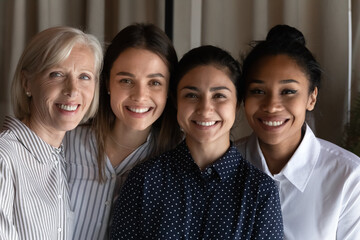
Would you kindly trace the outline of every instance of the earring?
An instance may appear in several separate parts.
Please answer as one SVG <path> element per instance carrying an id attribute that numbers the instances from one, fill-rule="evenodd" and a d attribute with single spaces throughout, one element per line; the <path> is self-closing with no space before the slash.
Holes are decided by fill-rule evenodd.
<path id="1" fill-rule="evenodd" d="M 108 91 L 108 95 L 110 95 L 110 91 Z"/>
<path id="2" fill-rule="evenodd" d="M 27 90 L 26 95 L 29 97 L 31 97 L 31 92 L 28 92 Z"/>

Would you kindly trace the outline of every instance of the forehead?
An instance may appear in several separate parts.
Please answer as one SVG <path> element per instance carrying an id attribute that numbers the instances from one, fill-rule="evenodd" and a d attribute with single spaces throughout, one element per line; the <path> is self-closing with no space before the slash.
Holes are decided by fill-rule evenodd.
<path id="1" fill-rule="evenodd" d="M 309 79 L 301 66 L 292 58 L 284 54 L 279 54 L 281 55 L 267 56 L 260 59 L 253 65 L 247 78 L 249 82 L 250 81 L 255 80 L 260 80 L 265 82 L 274 81 L 280 81 L 292 79 L 300 82 L 309 83 Z"/>
<path id="2" fill-rule="evenodd" d="M 205 89 L 211 87 L 224 85 L 225 86 L 230 86 L 234 88 L 235 88 L 234 84 L 233 83 L 229 77 L 225 69 L 220 69 L 212 65 L 207 65 L 203 66 L 198 66 L 192 69 L 185 74 L 181 79 L 178 85 L 178 89 L 186 85 L 200 87 Z"/>

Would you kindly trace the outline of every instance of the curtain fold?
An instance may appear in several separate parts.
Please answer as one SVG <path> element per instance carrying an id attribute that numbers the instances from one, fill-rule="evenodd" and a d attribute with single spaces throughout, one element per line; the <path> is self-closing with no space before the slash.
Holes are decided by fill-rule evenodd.
<path id="1" fill-rule="evenodd" d="M 355 95 L 360 89 L 360 4 L 358 0 L 341 1 L 335 0 L 188 0 L 178 1 L 174 0 L 174 27 L 173 39 L 179 58 L 191 48 L 204 44 L 213 44 L 224 48 L 238 58 L 249 50 L 249 41 L 264 39 L 269 29 L 276 24 L 288 24 L 298 28 L 304 33 L 308 46 L 324 69 L 324 78 L 316 110 L 310 122 L 318 136 L 336 143 L 340 143 L 342 139 L 343 129 L 347 119 L 348 75 L 348 38 L 348 12 L 351 2 L 352 18 L 352 83 L 351 94 Z M 81 0 L 77 1 L 69 0 L 56 1 L 52 0 L 1 0 L 0 5 L 0 49 L 1 53 L 0 60 L 0 123 L 2 123 L 4 116 L 11 113 L 10 102 L 10 83 L 18 60 L 26 44 L 35 33 L 49 27 L 59 25 L 67 25 L 80 28 L 97 36 L 105 45 L 123 28 L 129 24 L 136 22 L 152 22 L 164 30 L 165 22 L 165 0 Z M 240 113 L 239 120 L 234 130 L 235 138 L 249 134 L 250 130 L 242 113 Z"/>

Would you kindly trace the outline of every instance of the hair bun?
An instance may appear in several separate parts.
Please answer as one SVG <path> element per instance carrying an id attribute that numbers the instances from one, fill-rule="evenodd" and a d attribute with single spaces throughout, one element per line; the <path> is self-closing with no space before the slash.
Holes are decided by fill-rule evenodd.
<path id="1" fill-rule="evenodd" d="M 300 44 L 305 46 L 306 42 L 303 34 L 297 29 L 293 27 L 286 25 L 275 25 L 268 33 L 266 39 L 266 41 L 273 41 L 281 43 L 291 43 L 296 42 Z"/>

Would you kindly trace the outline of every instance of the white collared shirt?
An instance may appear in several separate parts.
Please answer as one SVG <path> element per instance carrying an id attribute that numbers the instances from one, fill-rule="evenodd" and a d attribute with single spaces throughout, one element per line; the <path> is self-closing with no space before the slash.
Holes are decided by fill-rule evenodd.
<path id="1" fill-rule="evenodd" d="M 269 170 L 259 145 L 257 137 L 254 133 L 249 137 L 239 140 L 236 144 L 238 148 L 245 158 L 274 179 L 279 188 L 280 198 L 282 209 L 284 225 L 284 231 L 285 239 L 292 240 L 304 239 L 325 240 L 353 240 L 360 239 L 360 158 L 354 154 L 331 143 L 315 137 L 309 126 L 306 125 L 305 135 L 300 145 L 287 164 L 279 174 L 272 175 Z"/>
<path id="2" fill-rule="evenodd" d="M 65 135 L 64 142 L 65 154 L 67 162 L 66 168 L 69 184 L 71 203 L 71 208 L 74 212 L 74 231 L 72 239 L 77 240 L 98 240 L 107 239 L 109 219 L 110 220 L 112 205 L 119 193 L 120 188 L 124 183 L 131 169 L 149 155 L 150 135 L 147 141 L 135 150 L 127 157 L 115 169 L 106 155 L 105 157 L 105 180 L 102 184 L 98 180 L 97 149 L 96 139 L 92 130 L 87 126 L 80 126 Z"/>
<path id="3" fill-rule="evenodd" d="M 62 240 L 68 239 L 69 229 L 72 225 L 71 220 L 72 215 L 69 206 L 69 200 L 67 183 L 65 174 L 64 159 L 62 148 L 55 148 L 45 142 L 40 138 L 18 119 L 11 117 L 7 117 L 4 122 L 3 130 L 0 135 L 0 239 L 3 240 L 25 239 L 30 240 Z"/>

